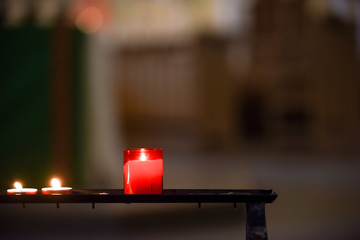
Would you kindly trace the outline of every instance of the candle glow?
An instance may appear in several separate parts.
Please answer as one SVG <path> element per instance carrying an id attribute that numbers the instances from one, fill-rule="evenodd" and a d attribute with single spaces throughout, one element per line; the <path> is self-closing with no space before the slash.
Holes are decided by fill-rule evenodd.
<path id="1" fill-rule="evenodd" d="M 61 188 L 61 183 L 57 178 L 53 178 L 51 181 L 51 185 L 52 187 L 57 189 Z"/>
<path id="2" fill-rule="evenodd" d="M 163 160 L 162 149 L 150 148 L 141 148 L 137 149 L 125 149 L 124 152 L 124 194 L 162 194 L 163 178 Z"/>
<path id="3" fill-rule="evenodd" d="M 146 155 L 144 154 L 146 153 L 141 153 L 140 158 L 139 157 L 140 161 L 146 161 L 147 159 Z"/>
<path id="4" fill-rule="evenodd" d="M 72 192 L 72 188 L 70 187 L 62 187 L 61 184 L 60 180 L 56 178 L 53 178 L 50 182 L 51 187 L 43 188 L 42 189 L 42 194 L 47 195 L 54 195 L 67 194 L 71 194 Z"/>
<path id="5" fill-rule="evenodd" d="M 21 183 L 17 182 L 16 183 L 15 181 L 14 186 L 17 190 L 22 191 L 23 188 Z"/>
<path id="6" fill-rule="evenodd" d="M 32 195 L 37 193 L 37 189 L 33 188 L 23 188 L 22 184 L 21 183 L 16 181 L 15 183 L 14 181 L 14 189 L 8 189 L 7 192 L 8 195 Z"/>

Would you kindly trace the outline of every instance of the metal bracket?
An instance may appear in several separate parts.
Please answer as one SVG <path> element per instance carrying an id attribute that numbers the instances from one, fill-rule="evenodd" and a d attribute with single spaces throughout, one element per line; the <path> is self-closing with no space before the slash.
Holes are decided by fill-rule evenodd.
<path id="1" fill-rule="evenodd" d="M 268 239 L 267 232 L 265 214 L 265 203 L 246 203 L 246 240 L 266 240 Z"/>

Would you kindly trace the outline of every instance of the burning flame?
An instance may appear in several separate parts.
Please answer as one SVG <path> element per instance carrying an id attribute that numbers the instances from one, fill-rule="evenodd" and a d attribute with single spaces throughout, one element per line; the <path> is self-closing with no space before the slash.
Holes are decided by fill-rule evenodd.
<path id="1" fill-rule="evenodd" d="M 146 155 L 143 153 L 141 153 L 140 157 L 140 161 L 146 161 L 147 159 Z"/>
<path id="2" fill-rule="evenodd" d="M 51 186 L 54 188 L 61 188 L 61 183 L 57 178 L 53 178 L 51 181 Z"/>
<path id="3" fill-rule="evenodd" d="M 140 161 L 146 161 L 147 159 L 147 157 L 145 153 L 143 152 L 146 150 L 142 149 L 141 148 Z"/>
<path id="4" fill-rule="evenodd" d="M 16 183 L 15 181 L 14 186 L 16 189 L 21 191 L 23 188 L 21 183 L 17 182 Z"/>

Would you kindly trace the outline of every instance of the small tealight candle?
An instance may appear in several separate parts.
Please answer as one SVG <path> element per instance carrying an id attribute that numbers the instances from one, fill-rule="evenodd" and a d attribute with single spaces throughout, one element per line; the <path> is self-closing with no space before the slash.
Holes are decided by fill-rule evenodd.
<path id="1" fill-rule="evenodd" d="M 8 195 L 32 195 L 36 194 L 38 190 L 34 188 L 23 188 L 21 183 L 17 182 L 15 182 L 14 185 L 15 188 L 13 189 L 8 189 L 7 192 Z"/>
<path id="2" fill-rule="evenodd" d="M 67 194 L 71 194 L 72 192 L 72 188 L 70 187 L 61 187 L 61 183 L 57 178 L 53 178 L 51 181 L 51 186 L 53 187 L 42 188 L 42 194 L 47 195 L 54 195 Z"/>

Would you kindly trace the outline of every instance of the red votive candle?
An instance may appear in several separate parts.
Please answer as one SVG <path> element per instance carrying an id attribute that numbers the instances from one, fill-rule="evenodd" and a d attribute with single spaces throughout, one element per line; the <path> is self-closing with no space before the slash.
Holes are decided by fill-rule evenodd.
<path id="1" fill-rule="evenodd" d="M 124 157 L 124 164 L 123 168 L 124 172 L 124 194 L 162 194 L 163 182 L 163 150 L 156 148 L 139 148 L 137 149 L 126 149 L 123 151 Z"/>

